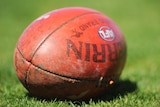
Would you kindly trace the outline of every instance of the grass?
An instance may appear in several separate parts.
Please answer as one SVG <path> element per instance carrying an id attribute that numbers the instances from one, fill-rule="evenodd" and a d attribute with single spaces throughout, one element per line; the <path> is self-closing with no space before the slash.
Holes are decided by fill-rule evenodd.
<path id="1" fill-rule="evenodd" d="M 0 107 L 48 107 L 52 106 L 61 107 L 71 106 L 72 107 L 76 106 L 91 107 L 107 107 L 105 106 L 114 107 L 126 107 L 130 106 L 135 107 L 156 107 L 160 106 L 160 84 L 159 86 L 160 78 L 160 53 L 160 46 L 159 48 L 160 40 L 160 29 L 159 25 L 160 21 L 160 6 L 159 8 L 160 0 L 136 0 L 132 1 L 124 0 L 119 1 L 117 0 L 106 0 L 96 1 L 90 0 L 84 1 L 66 0 L 62 2 L 56 0 L 52 1 L 48 0 L 29 0 L 25 1 L 17 0 L 1 0 L 0 7 L 0 72 Z M 128 52 L 128 57 L 127 62 L 120 79 L 119 83 L 116 84 L 111 91 L 107 93 L 102 97 L 98 99 L 94 100 L 92 99 L 87 102 L 67 101 L 61 101 L 54 99 L 49 101 L 41 99 L 38 99 L 27 94 L 27 91 L 23 87 L 17 78 L 15 72 L 13 65 L 13 54 L 14 48 L 19 37 L 22 32 L 28 24 L 36 18 L 45 13 L 54 9 L 69 6 L 81 6 L 93 8 L 101 11 L 111 17 L 119 26 L 122 30 L 125 36 L 127 42 Z"/>

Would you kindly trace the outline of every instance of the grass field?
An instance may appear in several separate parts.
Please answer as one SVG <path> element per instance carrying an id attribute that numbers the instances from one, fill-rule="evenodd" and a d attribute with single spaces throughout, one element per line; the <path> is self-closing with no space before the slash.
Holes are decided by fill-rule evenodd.
<path id="1" fill-rule="evenodd" d="M 81 1 L 79 0 L 66 0 L 62 1 L 58 0 L 28 0 L 24 1 L 20 0 L 1 0 L 0 5 L 0 107 L 64 107 L 73 106 L 92 107 L 153 107 L 160 107 L 160 26 L 159 28 L 160 20 L 160 1 L 158 0 L 105 0 L 98 0 L 100 1 L 92 0 Z M 25 89 L 21 84 L 17 78 L 13 65 L 13 54 L 14 48 L 18 39 L 20 35 L 27 25 L 31 23 L 34 19 L 47 12 L 55 9 L 69 6 L 78 6 L 89 7 L 100 11 L 104 13 L 110 17 L 116 22 L 123 32 L 125 36 L 127 42 L 128 52 L 127 62 L 122 74 L 119 82 L 114 86 L 112 90 L 100 98 L 95 100 L 91 99 L 91 100 L 87 102 L 69 101 L 61 101 L 54 99 L 49 101 L 35 98 L 30 96 Z"/>

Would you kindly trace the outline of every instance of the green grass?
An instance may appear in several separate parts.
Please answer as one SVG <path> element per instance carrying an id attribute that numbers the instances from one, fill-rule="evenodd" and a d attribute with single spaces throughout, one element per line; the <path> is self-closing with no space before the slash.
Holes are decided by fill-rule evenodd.
<path id="1" fill-rule="evenodd" d="M 98 1 L 88 0 L 84 1 L 72 0 L 64 0 L 63 2 L 58 0 L 50 1 L 52 0 L 29 0 L 25 1 L 19 0 L 1 0 L 0 5 L 0 107 L 40 107 L 55 107 L 53 106 L 64 107 L 70 106 L 72 107 L 76 106 L 91 107 L 107 107 L 105 106 L 114 107 L 130 107 L 128 106 L 137 107 L 160 107 L 160 26 L 159 28 L 160 20 L 160 0 L 135 0 L 131 1 L 127 0 L 102 0 Z M 127 42 L 128 52 L 128 57 L 126 65 L 121 76 L 121 81 L 114 86 L 111 92 L 106 93 L 103 97 L 95 100 L 90 100 L 87 102 L 61 101 L 54 99 L 49 101 L 35 98 L 30 96 L 21 84 L 17 78 L 15 72 L 13 65 L 13 54 L 14 48 L 18 39 L 20 35 L 27 25 L 31 23 L 34 19 L 45 13 L 54 9 L 69 6 L 81 6 L 93 8 L 101 11 L 112 18 L 119 26 L 122 30 L 125 36 Z"/>

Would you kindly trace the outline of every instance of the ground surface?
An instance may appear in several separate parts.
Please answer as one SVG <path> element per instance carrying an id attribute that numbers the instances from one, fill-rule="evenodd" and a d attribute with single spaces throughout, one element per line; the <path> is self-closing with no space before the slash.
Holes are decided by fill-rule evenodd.
<path id="1" fill-rule="evenodd" d="M 160 44 L 160 26 L 159 28 L 160 20 L 160 0 L 135 0 L 131 1 L 127 0 L 101 0 L 97 1 L 89 0 L 85 1 L 71 0 L 66 0 L 62 1 L 56 0 L 52 1 L 48 0 L 29 0 L 25 1 L 19 0 L 1 0 L 0 5 L 0 107 L 40 107 L 48 107 L 52 106 L 61 107 L 71 106 L 96 107 L 107 107 L 105 106 L 114 107 L 126 107 L 130 106 L 135 107 L 160 107 Z M 14 48 L 19 37 L 22 32 L 28 24 L 36 18 L 45 13 L 52 10 L 58 8 L 65 7 L 68 6 L 81 6 L 93 8 L 101 11 L 112 18 L 118 25 L 122 30 L 125 36 L 127 42 L 128 52 L 128 57 L 126 65 L 121 76 L 121 81 L 114 86 L 112 91 L 107 94 L 96 100 L 91 100 L 87 102 L 67 101 L 60 101 L 55 99 L 48 101 L 40 99 L 35 98 L 30 96 L 21 84 L 17 78 L 15 72 L 13 65 L 13 54 Z"/>

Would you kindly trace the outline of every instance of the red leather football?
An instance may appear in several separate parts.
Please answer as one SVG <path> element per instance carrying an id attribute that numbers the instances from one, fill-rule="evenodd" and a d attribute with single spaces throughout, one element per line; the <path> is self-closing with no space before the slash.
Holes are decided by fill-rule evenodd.
<path id="1" fill-rule="evenodd" d="M 25 30 L 22 34 L 17 43 L 14 54 L 14 63 L 17 75 L 19 79 L 23 85 L 29 92 L 31 94 L 37 97 L 44 98 L 52 98 L 67 99 L 76 100 L 92 98 L 98 96 L 102 94 L 107 90 L 110 85 L 114 84 L 119 77 L 121 73 L 125 63 L 126 57 L 126 45 L 125 40 L 122 33 L 115 23 L 107 16 L 95 10 L 79 7 L 71 7 L 69 8 L 64 8 L 52 11 L 43 15 L 32 22 Z"/>

